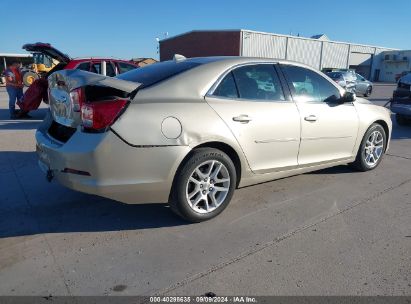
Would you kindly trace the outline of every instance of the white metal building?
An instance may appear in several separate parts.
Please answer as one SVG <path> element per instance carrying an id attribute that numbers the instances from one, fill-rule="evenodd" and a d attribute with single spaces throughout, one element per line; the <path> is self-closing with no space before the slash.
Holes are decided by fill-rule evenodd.
<path id="1" fill-rule="evenodd" d="M 389 48 L 328 40 L 326 35 L 317 35 L 313 38 L 309 38 L 245 30 L 210 30 L 208 31 L 193 31 L 165 39 L 160 41 L 160 60 L 170 59 L 176 53 L 189 57 L 220 55 L 230 55 L 284 59 L 301 62 L 320 70 L 328 68 L 349 68 L 354 69 L 368 79 L 379 80 L 383 52 L 394 50 Z"/>
<path id="2" fill-rule="evenodd" d="M 383 81 L 392 82 L 396 80 L 395 78 L 400 76 L 402 73 L 411 71 L 411 50 L 406 50 L 402 51 L 386 51 L 381 54 L 381 58 L 380 69 L 381 69 L 380 76 L 380 80 Z"/>

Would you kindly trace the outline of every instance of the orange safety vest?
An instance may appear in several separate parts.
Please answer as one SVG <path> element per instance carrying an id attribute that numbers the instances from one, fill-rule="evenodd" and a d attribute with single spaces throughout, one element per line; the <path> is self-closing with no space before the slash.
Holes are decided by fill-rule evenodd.
<path id="1" fill-rule="evenodd" d="M 14 75 L 14 80 L 12 81 L 9 80 L 7 74 L 6 77 L 6 86 L 11 86 L 19 88 L 23 88 L 23 80 L 22 75 L 19 69 L 18 68 L 10 67 L 9 69 Z"/>

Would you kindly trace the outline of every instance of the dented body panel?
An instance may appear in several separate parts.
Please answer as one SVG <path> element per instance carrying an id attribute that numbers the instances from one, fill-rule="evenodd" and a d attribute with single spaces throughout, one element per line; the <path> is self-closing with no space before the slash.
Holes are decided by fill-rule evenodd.
<path id="1" fill-rule="evenodd" d="M 213 87 L 228 70 L 244 64 L 280 64 L 284 61 L 238 57 L 216 59 L 147 87 L 142 84 L 81 71 L 59 71 L 49 78 L 52 100 L 50 104 L 51 115 L 35 133 L 42 167 L 53 171 L 56 178 L 67 187 L 80 191 L 91 193 L 128 203 L 163 202 L 168 200 L 175 176 L 179 168 L 192 150 L 199 146 L 218 146 L 229 147 L 237 156 L 239 174 L 238 188 L 275 179 L 347 163 L 354 161 L 362 139 L 371 124 L 378 121 L 385 125 L 388 137 L 392 128 L 389 110 L 375 106 L 360 98 L 349 105 L 336 105 L 333 114 L 338 118 L 338 108 L 349 107 L 355 124 L 348 126 L 340 118 L 341 125 L 333 124 L 332 116 L 324 120 L 323 128 L 331 130 L 342 129 L 334 138 L 350 137 L 349 145 L 343 147 L 344 154 L 335 153 L 322 158 L 317 157 L 327 148 L 320 140 L 332 142 L 333 133 L 328 131 L 327 136 L 313 135 L 306 139 L 312 142 L 310 153 L 314 154 L 309 161 L 301 162 L 298 157 L 302 139 L 301 128 L 305 122 L 301 108 L 290 97 L 280 105 L 253 107 L 252 102 L 244 103 L 213 98 L 209 94 Z M 82 132 L 80 116 L 61 100 L 70 98 L 70 90 L 85 86 L 101 86 L 113 88 L 126 93 L 129 98 L 129 103 L 126 109 L 105 133 L 91 134 Z M 53 121 L 76 130 L 73 136 L 65 143 L 57 142 L 50 137 L 49 129 Z M 233 123 L 233 116 L 245 114 L 253 109 L 252 120 L 247 124 Z M 89 172 L 90 176 L 72 175 L 62 172 L 67 167 Z M 264 162 L 258 159 L 264 150 Z M 270 117 L 268 111 L 276 111 Z M 286 62 L 308 68 L 301 64 Z M 277 123 L 269 125 L 270 119 Z"/>

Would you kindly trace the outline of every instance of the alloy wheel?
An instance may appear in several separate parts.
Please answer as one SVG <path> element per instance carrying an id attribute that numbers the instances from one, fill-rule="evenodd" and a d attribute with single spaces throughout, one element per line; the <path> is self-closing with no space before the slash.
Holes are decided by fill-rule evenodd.
<path id="1" fill-rule="evenodd" d="M 221 162 L 216 160 L 209 160 L 202 163 L 194 169 L 189 178 L 186 187 L 186 198 L 189 205 L 193 210 L 199 213 L 208 213 L 213 211 L 219 207 L 224 201 L 230 189 L 230 177 L 229 172 L 225 165 Z"/>
<path id="2" fill-rule="evenodd" d="M 364 149 L 365 159 L 364 157 L 365 162 L 369 167 L 373 167 L 377 164 L 383 153 L 384 147 L 384 139 L 383 135 L 380 131 L 376 130 L 371 133 L 368 138 L 365 145 Z"/>

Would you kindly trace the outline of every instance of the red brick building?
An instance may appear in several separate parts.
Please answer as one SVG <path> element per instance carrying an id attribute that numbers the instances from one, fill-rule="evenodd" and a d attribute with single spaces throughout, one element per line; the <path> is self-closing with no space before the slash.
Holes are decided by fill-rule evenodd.
<path id="1" fill-rule="evenodd" d="M 193 31 L 169 38 L 160 41 L 160 61 L 165 61 L 173 58 L 174 54 L 180 54 L 186 57 L 221 56 L 236 56 L 240 55 L 241 31 L 239 30 L 224 30 L 222 31 Z"/>

